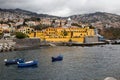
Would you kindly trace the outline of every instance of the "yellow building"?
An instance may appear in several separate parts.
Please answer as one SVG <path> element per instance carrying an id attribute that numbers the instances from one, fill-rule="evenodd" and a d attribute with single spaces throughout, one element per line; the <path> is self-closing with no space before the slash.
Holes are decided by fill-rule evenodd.
<path id="1" fill-rule="evenodd" d="M 22 32 L 23 33 L 28 34 L 35 31 L 33 30 L 35 29 L 28 27 L 20 27 L 22 28 L 18 29 L 18 32 Z"/>
<path id="2" fill-rule="evenodd" d="M 39 38 L 43 41 L 44 40 L 51 42 L 70 42 L 68 41 L 77 42 L 84 43 L 84 40 L 86 36 L 91 36 L 89 37 L 94 36 L 95 36 L 95 34 L 94 29 L 89 29 L 89 27 L 82 28 L 76 27 L 72 27 L 64 28 L 60 27 L 52 28 L 50 27 L 41 31 L 38 31 L 30 33 L 29 36 L 30 38 L 35 37 Z"/>

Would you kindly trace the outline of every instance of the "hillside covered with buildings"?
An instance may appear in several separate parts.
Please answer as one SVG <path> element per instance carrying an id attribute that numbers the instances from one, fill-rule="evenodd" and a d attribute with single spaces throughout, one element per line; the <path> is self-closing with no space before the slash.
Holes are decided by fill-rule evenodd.
<path id="1" fill-rule="evenodd" d="M 104 36 L 109 39 L 119 39 L 120 37 L 120 32 L 118 31 L 120 27 L 120 16 L 115 14 L 106 13 L 100 12 L 93 13 L 80 15 L 75 15 L 67 17 L 58 17 L 45 14 L 39 14 L 32 12 L 24 10 L 18 9 L 0 9 L 0 29 L 1 37 L 6 36 L 14 35 L 17 32 L 21 32 L 25 34 L 29 34 L 34 32 L 37 31 L 41 31 L 45 29 L 50 27 L 55 28 L 60 27 L 58 28 L 63 27 L 70 26 L 71 24 L 71 27 L 84 28 L 89 27 L 91 29 L 98 29 L 98 33 Z M 8 33 L 10 34 L 5 34 L 4 36 L 4 33 Z M 71 21 L 69 24 L 69 20 Z"/>

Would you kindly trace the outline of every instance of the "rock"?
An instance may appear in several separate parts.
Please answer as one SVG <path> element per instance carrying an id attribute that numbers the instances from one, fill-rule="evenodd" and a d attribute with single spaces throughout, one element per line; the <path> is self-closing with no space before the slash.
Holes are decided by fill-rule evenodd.
<path id="1" fill-rule="evenodd" d="M 113 77 L 107 77 L 103 80 L 118 80 Z"/>

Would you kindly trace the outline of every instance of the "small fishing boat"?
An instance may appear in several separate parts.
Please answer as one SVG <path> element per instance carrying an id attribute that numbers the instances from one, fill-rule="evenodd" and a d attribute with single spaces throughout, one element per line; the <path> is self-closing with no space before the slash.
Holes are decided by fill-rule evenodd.
<path id="1" fill-rule="evenodd" d="M 22 63 L 24 62 L 24 59 L 18 59 L 20 58 L 16 59 L 11 59 L 13 60 L 4 59 L 5 65 L 8 65 L 17 64 L 17 62 Z"/>
<path id="2" fill-rule="evenodd" d="M 34 60 L 33 61 L 29 61 L 22 63 L 17 62 L 18 64 L 19 69 L 20 68 L 25 67 L 32 67 L 37 66 L 38 62 L 39 61 Z"/>
<path id="3" fill-rule="evenodd" d="M 60 55 L 56 57 L 52 57 L 52 62 L 58 61 L 62 61 L 63 60 L 63 56 L 61 55 Z"/>

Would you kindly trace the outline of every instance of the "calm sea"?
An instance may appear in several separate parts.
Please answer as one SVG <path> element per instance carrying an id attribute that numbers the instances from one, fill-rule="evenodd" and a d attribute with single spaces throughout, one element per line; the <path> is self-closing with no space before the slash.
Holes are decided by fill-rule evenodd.
<path id="1" fill-rule="evenodd" d="M 102 80 L 106 77 L 114 77 L 120 80 L 120 45 L 103 45 L 103 46 L 85 47 L 65 47 L 61 46 L 53 47 L 45 47 L 37 49 L 32 50 L 18 51 L 10 52 L 0 53 L 0 80 Z M 17 65 L 5 66 L 4 63 L 4 59 L 13 59 L 15 58 L 23 58 L 27 61 L 32 60 L 38 60 L 39 62 L 38 67 L 34 68 L 18 68 Z M 56 62 L 52 63 L 51 61 L 51 57 L 59 55 L 60 54 L 62 54 L 64 57 L 63 61 Z"/>

